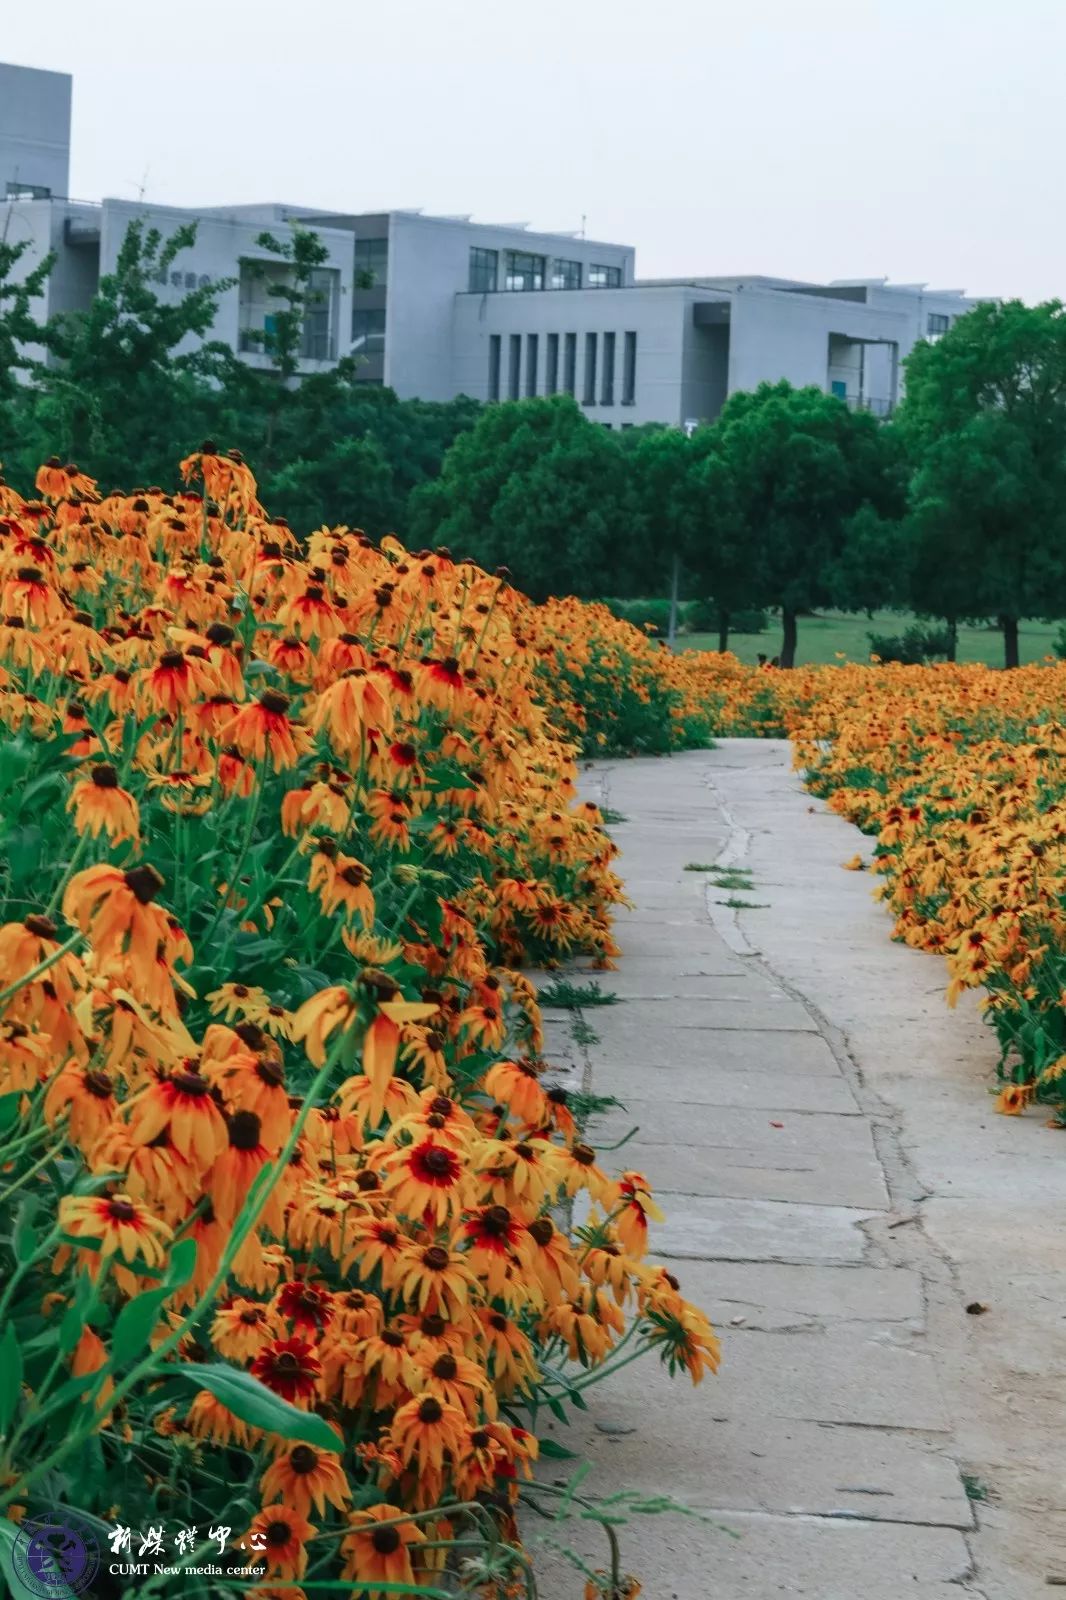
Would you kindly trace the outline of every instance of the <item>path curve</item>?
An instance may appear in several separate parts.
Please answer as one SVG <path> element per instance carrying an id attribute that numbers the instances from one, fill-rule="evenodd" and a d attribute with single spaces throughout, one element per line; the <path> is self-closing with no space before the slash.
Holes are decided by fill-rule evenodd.
<path id="1" fill-rule="evenodd" d="M 585 1012 L 598 1042 L 575 1046 L 570 1012 L 548 1012 L 549 1053 L 569 1082 L 625 1102 L 593 1125 L 598 1144 L 641 1130 L 613 1160 L 647 1171 L 669 1217 L 656 1236 L 688 1296 L 710 1310 L 723 1335 L 723 1370 L 696 1390 L 647 1366 L 630 1367 L 591 1392 L 592 1410 L 566 1441 L 595 1463 L 590 1488 L 669 1493 L 713 1515 L 737 1540 L 690 1519 L 646 1518 L 624 1530 L 625 1549 L 649 1600 L 775 1600 L 786 1594 L 829 1600 L 1030 1600 L 1066 1578 L 1065 1265 L 1066 1136 L 1047 1131 L 1040 1116 L 1007 1120 L 991 1112 L 995 1045 L 973 1002 L 948 1011 L 941 963 L 893 943 L 869 875 L 840 868 L 867 840 L 803 791 L 784 741 L 724 741 L 715 751 L 589 767 L 585 791 L 626 819 L 612 826 L 633 908 L 618 919 L 623 959 L 605 983 L 623 1002 Z M 581 1589 L 573 1573 L 548 1563 L 543 1600 L 567 1600 Z M 751 890 L 714 889 L 704 866 L 749 869 Z M 593 1536 L 582 1527 L 573 1546 L 603 1564 Z"/>

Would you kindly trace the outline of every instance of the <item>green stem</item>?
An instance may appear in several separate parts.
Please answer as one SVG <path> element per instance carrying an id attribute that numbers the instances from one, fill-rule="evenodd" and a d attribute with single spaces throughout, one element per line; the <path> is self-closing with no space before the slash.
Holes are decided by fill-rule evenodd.
<path id="1" fill-rule="evenodd" d="M 43 917 L 50 918 L 59 904 L 64 891 L 73 876 L 90 841 L 90 836 L 86 832 L 79 839 L 66 870 L 61 876 L 43 913 Z"/>
<path id="2" fill-rule="evenodd" d="M 50 1161 L 63 1151 L 67 1142 L 63 1140 L 52 1146 L 27 1169 L 18 1180 L 0 1192 L 0 1206 L 5 1205 L 13 1195 L 22 1188 Z"/>

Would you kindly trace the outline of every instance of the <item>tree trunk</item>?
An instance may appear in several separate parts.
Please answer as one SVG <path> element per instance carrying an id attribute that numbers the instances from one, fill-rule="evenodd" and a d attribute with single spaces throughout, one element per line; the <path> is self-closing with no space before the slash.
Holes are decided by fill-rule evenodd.
<path id="1" fill-rule="evenodd" d="M 726 608 L 720 606 L 718 614 L 718 651 L 723 654 L 728 650 L 730 615 Z"/>
<path id="2" fill-rule="evenodd" d="M 782 611 L 782 644 L 778 664 L 782 668 L 794 668 L 797 643 L 797 615 L 795 611 L 783 606 Z"/>
<path id="3" fill-rule="evenodd" d="M 1017 617 L 1001 616 L 1000 621 L 1004 642 L 1004 668 L 1009 669 L 1019 667 L 1019 626 Z"/>
<path id="4" fill-rule="evenodd" d="M 672 562 L 668 635 L 668 642 L 671 649 L 675 647 L 677 634 L 679 576 L 679 558 L 675 555 Z"/>
<path id="5" fill-rule="evenodd" d="M 957 659 L 958 633 L 957 620 L 953 619 L 947 619 L 948 648 L 946 656 L 946 660 L 951 663 L 955 663 Z"/>

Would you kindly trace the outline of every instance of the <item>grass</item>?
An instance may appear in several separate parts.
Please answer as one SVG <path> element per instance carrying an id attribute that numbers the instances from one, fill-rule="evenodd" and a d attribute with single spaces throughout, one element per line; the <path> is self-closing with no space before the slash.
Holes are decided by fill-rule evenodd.
<path id="1" fill-rule="evenodd" d="M 624 824 L 629 820 L 627 816 L 609 807 L 603 807 L 601 810 L 601 816 L 605 826 Z"/>
<path id="2" fill-rule="evenodd" d="M 749 891 L 753 889 L 754 885 L 750 871 L 743 869 L 726 869 L 715 872 L 712 878 L 712 887 L 723 889 Z"/>
<path id="3" fill-rule="evenodd" d="M 587 1048 L 600 1042 L 600 1037 L 592 1027 L 580 1016 L 575 1016 L 571 1025 L 572 1038 L 579 1047 Z"/>
<path id="4" fill-rule="evenodd" d="M 586 984 L 575 984 L 564 978 L 556 978 L 539 991 L 539 1002 L 543 1006 L 559 1009 L 579 1010 L 586 1007 L 612 1005 L 620 1001 L 616 994 L 604 991 L 596 980 Z"/>
<path id="5" fill-rule="evenodd" d="M 713 872 L 717 870 L 715 863 L 706 863 L 690 862 L 685 865 L 683 870 L 687 872 Z"/>
<path id="6" fill-rule="evenodd" d="M 740 899 L 735 896 L 731 896 L 721 903 L 731 909 L 769 909 L 768 903 L 758 903 L 750 902 Z"/>
<path id="7" fill-rule="evenodd" d="M 868 632 L 898 636 L 913 619 L 908 613 L 881 611 L 871 617 L 827 611 L 812 617 L 799 618 L 797 664 L 833 664 L 841 652 L 851 661 L 865 661 L 869 654 Z M 1003 665 L 1002 633 L 996 628 L 960 626 L 958 632 L 958 659 L 963 662 L 979 662 L 994 666 Z M 760 652 L 771 658 L 781 650 L 780 626 L 773 617 L 765 633 L 730 635 L 730 650 L 743 662 L 754 665 Z M 1060 624 L 1026 621 L 1019 628 L 1020 657 L 1024 665 L 1051 655 Z M 717 634 L 682 634 L 678 642 L 683 649 L 716 650 Z"/>

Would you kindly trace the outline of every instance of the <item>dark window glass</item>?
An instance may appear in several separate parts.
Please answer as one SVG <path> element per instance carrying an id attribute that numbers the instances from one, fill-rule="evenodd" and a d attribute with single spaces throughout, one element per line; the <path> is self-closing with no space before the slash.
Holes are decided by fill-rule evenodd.
<path id="1" fill-rule="evenodd" d="M 329 269 L 315 269 L 311 272 L 304 308 L 300 355 L 305 358 L 321 360 L 333 359 L 335 355 L 331 324 L 332 307 L 335 272 Z"/>
<path id="2" fill-rule="evenodd" d="M 585 340 L 583 399 L 584 405 L 594 405 L 596 401 L 597 336 L 595 333 L 586 333 Z"/>
<path id="3" fill-rule="evenodd" d="M 544 289 L 545 273 L 545 257 L 521 251 L 505 251 L 505 278 L 504 289 L 510 291 L 525 291 L 540 290 Z"/>
<path id="4" fill-rule="evenodd" d="M 608 332 L 603 335 L 603 359 L 602 370 L 601 405 L 610 406 L 614 404 L 615 361 L 616 343 L 616 336 L 614 332 Z"/>
<path id="5" fill-rule="evenodd" d="M 512 334 L 510 340 L 508 383 L 508 395 L 510 399 L 517 400 L 520 395 L 521 345 L 521 334 Z"/>
<path id="6" fill-rule="evenodd" d="M 470 250 L 469 279 L 469 292 L 493 292 L 497 289 L 498 251 L 473 246 Z"/>
<path id="7" fill-rule="evenodd" d="M 491 335 L 489 341 L 489 364 L 488 397 L 490 401 L 498 401 L 500 397 L 501 357 L 501 335 Z"/>
<path id="8" fill-rule="evenodd" d="M 550 284 L 552 289 L 559 290 L 580 289 L 582 284 L 582 266 L 579 261 L 562 259 L 554 259 L 552 263 Z"/>
<path id="9" fill-rule="evenodd" d="M 525 391 L 527 397 L 534 397 L 537 393 L 539 345 L 539 337 L 536 333 L 527 335 L 526 356 Z"/>
<path id="10" fill-rule="evenodd" d="M 355 354 L 370 355 L 383 353 L 385 341 L 385 308 L 378 309 L 353 309 L 352 318 L 352 349 Z"/>
<path id="11" fill-rule="evenodd" d="M 563 391 L 567 394 L 574 397 L 576 390 L 577 336 L 575 332 L 565 334 Z"/>
<path id="12" fill-rule="evenodd" d="M 635 331 L 624 333 L 622 391 L 621 403 L 625 405 L 635 405 L 637 346 L 637 335 Z"/>
<path id="13" fill-rule="evenodd" d="M 558 392 L 559 367 L 559 337 L 557 333 L 547 334 L 545 392 L 548 396 Z"/>
<path id="14" fill-rule="evenodd" d="M 380 238 L 355 239 L 355 289 L 365 289 L 371 287 L 382 287 L 386 285 L 388 273 L 388 237 Z"/>
<path id="15" fill-rule="evenodd" d="M 950 318 L 947 314 L 935 313 L 929 313 L 927 319 L 927 333 L 931 336 L 937 336 L 947 332 L 950 325 Z"/>
<path id="16" fill-rule="evenodd" d="M 621 267 L 599 264 L 593 264 L 589 267 L 588 284 L 589 288 L 605 288 L 620 287 L 622 282 L 622 271 Z"/>

